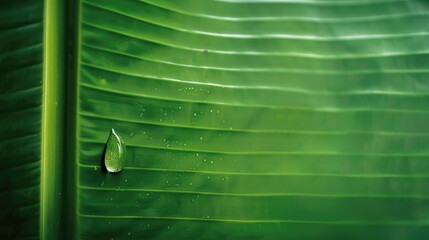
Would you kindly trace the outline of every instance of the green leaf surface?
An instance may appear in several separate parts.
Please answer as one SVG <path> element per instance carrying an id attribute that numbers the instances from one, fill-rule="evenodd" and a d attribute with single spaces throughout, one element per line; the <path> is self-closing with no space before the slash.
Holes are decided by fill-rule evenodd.
<path id="1" fill-rule="evenodd" d="M 427 72 L 428 6 L 425 1 L 249 1 L 219 0 L 215 1 L 85 0 L 81 4 L 80 47 L 78 91 L 78 238 L 86 239 L 421 239 L 428 235 L 429 169 L 427 146 L 429 138 L 429 120 Z M 112 127 L 124 138 L 127 149 L 127 163 L 119 174 L 110 174 L 102 170 L 103 150 Z"/>
<path id="2" fill-rule="evenodd" d="M 37 239 L 39 235 L 40 181 L 41 116 L 42 90 L 42 52 L 43 32 L 42 28 L 43 8 L 43 1 L 16 0 L 18 1 L 0 1 L 0 8 L 0 178 L 0 239 Z"/>
<path id="3" fill-rule="evenodd" d="M 429 234 L 429 166 L 427 146 L 429 142 L 429 91 L 428 76 L 429 4 L 423 0 L 209 0 L 200 1 L 180 0 L 66 0 L 0 0 L 0 235 L 0 239 L 300 239 L 394 240 L 426 239 Z"/>

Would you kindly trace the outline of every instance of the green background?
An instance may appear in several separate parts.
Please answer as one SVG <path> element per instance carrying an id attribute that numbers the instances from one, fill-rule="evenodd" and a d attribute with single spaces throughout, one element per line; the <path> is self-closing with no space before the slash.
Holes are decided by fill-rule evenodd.
<path id="1" fill-rule="evenodd" d="M 408 0 L 288 1 L 229 0 L 179 1 L 156 0 L 88 0 L 58 4 L 65 16 L 47 14 L 45 1 L 1 1 L 0 19 L 1 65 L 0 97 L 2 121 L 0 128 L 0 174 L 8 180 L 0 182 L 0 196 L 6 207 L 1 213 L 0 235 L 9 238 L 41 238 L 123 239 L 426 239 L 429 234 L 429 166 L 427 146 L 429 142 L 429 89 L 428 78 L 429 2 Z M 126 162 L 123 171 L 117 174 L 106 173 L 102 167 L 103 151 L 112 127 L 121 135 L 127 148 Z M 51 118 L 62 130 L 41 127 L 41 108 L 50 115 L 52 99 L 48 96 L 43 104 L 41 98 L 52 86 L 43 81 L 58 83 L 66 97 L 53 96 L 64 106 L 57 109 L 63 118 Z M 54 148 L 42 160 L 40 150 L 48 143 L 40 140 L 45 134 L 59 140 L 61 148 Z M 56 49 L 64 49 L 59 56 L 63 70 L 50 73 L 49 53 L 57 53 Z M 48 20 L 61 23 L 48 35 L 42 25 Z M 60 202 L 51 207 L 44 198 L 39 197 L 39 184 L 48 200 Z M 25 29 L 17 28 L 13 20 L 20 16 Z M 23 226 L 16 233 L 7 230 L 18 223 Z M 20 66 L 34 65 L 32 74 Z M 23 216 L 11 225 L 10 216 Z M 39 159 L 46 163 L 40 176 Z M 47 38 L 60 44 L 53 46 L 45 43 Z M 37 29 L 30 28 L 32 21 L 40 22 Z M 46 211 L 39 219 L 39 206 Z M 47 231 L 52 228 L 50 217 L 58 230 Z M 59 191 L 52 183 L 60 183 Z"/>

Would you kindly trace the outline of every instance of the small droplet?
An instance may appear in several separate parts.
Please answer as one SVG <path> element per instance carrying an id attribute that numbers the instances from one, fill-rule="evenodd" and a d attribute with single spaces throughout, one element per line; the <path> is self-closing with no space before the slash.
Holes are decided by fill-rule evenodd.
<path id="1" fill-rule="evenodd" d="M 112 173 L 115 173 L 121 171 L 124 166 L 125 156 L 125 147 L 123 139 L 120 136 L 116 131 L 112 128 L 108 139 L 106 145 L 106 149 L 104 159 L 105 166 L 108 171 Z"/>

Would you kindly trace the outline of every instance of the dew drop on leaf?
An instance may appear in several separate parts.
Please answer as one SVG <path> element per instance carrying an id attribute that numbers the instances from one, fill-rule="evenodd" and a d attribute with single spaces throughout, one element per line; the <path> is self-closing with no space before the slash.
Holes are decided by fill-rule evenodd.
<path id="1" fill-rule="evenodd" d="M 104 159 L 105 166 L 106 168 L 109 172 L 114 173 L 118 172 L 122 170 L 124 166 L 125 156 L 125 147 L 123 139 L 120 136 L 116 131 L 112 128 L 108 139 L 106 145 L 106 149 Z"/>

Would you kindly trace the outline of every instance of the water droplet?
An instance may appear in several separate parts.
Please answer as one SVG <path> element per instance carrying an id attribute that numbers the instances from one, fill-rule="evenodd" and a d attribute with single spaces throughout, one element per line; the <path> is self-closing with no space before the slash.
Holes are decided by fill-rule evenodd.
<path id="1" fill-rule="evenodd" d="M 212 164 L 215 162 L 213 161 L 209 162 Z"/>
<path id="2" fill-rule="evenodd" d="M 124 166 L 125 156 L 125 147 L 123 139 L 120 136 L 116 131 L 112 128 L 108 139 L 106 145 L 106 149 L 104 159 L 105 166 L 108 171 L 112 173 L 115 173 L 121 171 Z"/>
<path id="3" fill-rule="evenodd" d="M 128 236 L 132 235 L 131 234 L 131 232 L 128 232 Z"/>
<path id="4" fill-rule="evenodd" d="M 95 166 L 94 169 L 96 172 L 98 170 L 97 166 Z"/>
<path id="5" fill-rule="evenodd" d="M 189 183 L 190 186 L 192 186 L 192 183 Z"/>
<path id="6" fill-rule="evenodd" d="M 201 140 L 204 138 L 202 137 L 198 138 Z"/>

